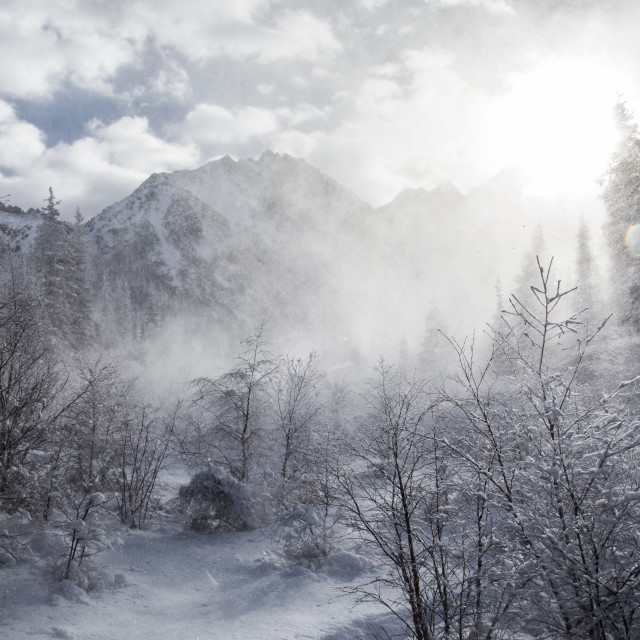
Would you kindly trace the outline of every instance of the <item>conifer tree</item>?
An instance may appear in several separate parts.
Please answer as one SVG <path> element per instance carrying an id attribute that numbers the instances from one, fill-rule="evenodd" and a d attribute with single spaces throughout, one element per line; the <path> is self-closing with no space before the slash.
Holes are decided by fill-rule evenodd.
<path id="1" fill-rule="evenodd" d="M 93 335 L 93 324 L 89 278 L 90 278 L 88 252 L 86 231 L 83 225 L 83 217 L 79 208 L 76 208 L 75 223 L 71 240 L 73 261 L 71 266 L 72 270 L 69 279 L 69 307 L 72 329 L 71 339 L 76 347 L 85 346 Z"/>
<path id="2" fill-rule="evenodd" d="M 579 304 L 586 308 L 593 309 L 595 302 L 595 288 L 596 286 L 594 268 L 594 260 L 591 248 L 591 241 L 589 229 L 583 217 L 579 224 L 578 230 L 576 238 L 577 243 L 576 254 L 576 278 L 578 287 L 577 294 Z"/>
<path id="3" fill-rule="evenodd" d="M 56 199 L 50 187 L 46 206 L 43 212 L 44 219 L 38 230 L 33 247 L 35 269 L 40 278 L 41 288 L 49 326 L 53 334 L 60 343 L 77 348 L 86 345 L 90 327 L 92 323 L 88 279 L 88 264 L 86 239 L 82 225 L 82 216 L 77 209 L 75 226 L 72 232 L 66 223 L 60 220 L 58 206 L 61 201 Z"/>
<path id="4" fill-rule="evenodd" d="M 43 212 L 44 220 L 38 230 L 33 246 L 35 267 L 40 279 L 45 308 L 49 325 L 56 338 L 63 341 L 70 331 L 70 321 L 68 311 L 68 277 L 72 268 L 73 260 L 67 227 L 64 222 L 59 220 L 59 211 L 57 207 L 61 201 L 56 199 L 50 186 L 46 206 Z"/>
<path id="5" fill-rule="evenodd" d="M 58 206 L 61 202 L 61 200 L 56 200 L 51 185 L 49 188 L 49 196 L 45 200 L 46 206 L 43 212 L 46 218 L 51 221 L 58 220 L 60 216 Z"/>
<path id="6" fill-rule="evenodd" d="M 620 137 L 618 147 L 612 158 L 605 177 L 603 197 L 608 214 L 605 227 L 605 232 L 609 250 L 611 279 L 615 307 L 620 322 L 633 328 L 637 333 L 640 329 L 640 136 L 632 115 L 624 103 L 620 102 L 615 106 L 615 115 Z"/>
<path id="7" fill-rule="evenodd" d="M 542 228 L 539 223 L 535 228 L 531 243 L 531 247 L 523 261 L 520 273 L 517 278 L 514 286 L 515 296 L 522 301 L 530 304 L 534 299 L 531 289 L 531 284 L 536 282 L 539 277 L 539 272 L 538 261 L 545 263 L 548 259 L 548 252 Z"/>
<path id="8" fill-rule="evenodd" d="M 430 377 L 442 369 L 443 364 L 442 351 L 445 343 L 440 332 L 445 329 L 444 320 L 441 310 L 434 304 L 428 311 L 425 317 L 425 331 L 417 361 L 417 368 L 420 373 L 426 377 Z"/>

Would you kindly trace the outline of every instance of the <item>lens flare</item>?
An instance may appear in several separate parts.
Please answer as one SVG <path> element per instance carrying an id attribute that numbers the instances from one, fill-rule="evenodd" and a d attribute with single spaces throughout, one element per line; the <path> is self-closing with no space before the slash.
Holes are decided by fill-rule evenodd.
<path id="1" fill-rule="evenodd" d="M 625 235 L 625 244 L 630 251 L 635 255 L 640 255 L 640 224 L 635 224 L 637 225 L 630 226 Z"/>

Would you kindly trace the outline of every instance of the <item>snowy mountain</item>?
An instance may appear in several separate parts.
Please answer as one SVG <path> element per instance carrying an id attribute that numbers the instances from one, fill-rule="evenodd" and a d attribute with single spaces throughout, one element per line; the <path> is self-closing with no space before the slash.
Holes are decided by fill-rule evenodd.
<path id="1" fill-rule="evenodd" d="M 352 272 L 354 281 L 361 278 L 366 256 L 365 247 L 372 230 L 367 225 L 373 210 L 350 192 L 302 160 L 267 152 L 258 160 L 232 160 L 229 156 L 192 171 L 152 175 L 127 198 L 109 207 L 86 225 L 95 249 L 94 287 L 100 299 L 126 297 L 133 323 L 142 331 L 144 322 L 176 312 L 205 315 L 218 329 L 227 330 L 241 325 L 245 329 L 265 318 L 282 331 L 306 331 L 326 324 L 328 313 L 334 323 L 344 301 L 344 276 Z"/>
<path id="2" fill-rule="evenodd" d="M 37 212 L 32 210 L 25 212 L 15 206 L 8 206 L 0 201 L 0 237 L 11 246 L 26 253 L 31 249 L 35 237 L 38 229 L 43 220 L 42 216 Z"/>
<path id="3" fill-rule="evenodd" d="M 406 339 L 416 351 L 424 337 L 426 317 L 443 316 L 450 330 L 467 332 L 487 321 L 495 308 L 494 283 L 499 276 L 507 287 L 529 250 L 536 220 L 559 220 L 557 206 L 526 197 L 526 178 L 519 170 L 507 170 L 465 195 L 449 183 L 431 190 L 408 189 L 377 210 L 303 160 L 267 151 L 258 159 L 234 160 L 228 156 L 195 169 L 152 175 L 129 196 L 105 209 L 85 225 L 96 315 L 106 342 L 116 343 L 127 337 L 145 337 L 171 322 L 180 322 L 175 334 L 218 334 L 234 338 L 248 334 L 253 326 L 266 320 L 274 338 L 326 349 L 326 345 L 344 352 L 373 349 L 391 354 Z M 0 209 L 0 234 L 28 254 L 42 218 L 39 212 L 25 213 L 13 206 Z"/>

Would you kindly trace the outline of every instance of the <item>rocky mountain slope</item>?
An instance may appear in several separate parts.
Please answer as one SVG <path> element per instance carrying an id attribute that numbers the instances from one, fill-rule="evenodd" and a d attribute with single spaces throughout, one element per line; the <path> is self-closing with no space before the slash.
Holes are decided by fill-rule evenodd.
<path id="1" fill-rule="evenodd" d="M 226 330 L 242 325 L 245 329 L 264 318 L 283 331 L 304 331 L 324 324 L 323 314 L 329 313 L 334 321 L 344 301 L 345 275 L 360 280 L 367 257 L 364 251 L 372 231 L 367 222 L 374 211 L 351 193 L 303 161 L 266 152 L 259 160 L 236 160 L 226 157 L 195 170 L 153 175 L 128 197 L 109 207 L 86 225 L 95 249 L 94 289 L 99 292 L 127 292 L 133 314 L 153 318 L 177 312 L 203 315 L 218 328 Z"/>

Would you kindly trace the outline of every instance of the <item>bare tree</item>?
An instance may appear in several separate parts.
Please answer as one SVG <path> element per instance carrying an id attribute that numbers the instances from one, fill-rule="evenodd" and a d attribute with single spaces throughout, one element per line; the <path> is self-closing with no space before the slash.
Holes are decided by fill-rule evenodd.
<path id="1" fill-rule="evenodd" d="M 117 459 L 112 472 L 118 510 L 122 522 L 140 528 L 151 515 L 157 506 L 155 493 L 159 475 L 165 465 L 175 431 L 180 404 L 178 403 L 170 413 L 164 415 L 158 408 L 145 404 L 130 402 L 125 398 L 120 409 L 120 423 L 114 437 L 114 446 Z"/>
<path id="2" fill-rule="evenodd" d="M 42 465 L 43 448 L 53 439 L 56 421 L 61 412 L 58 402 L 64 388 L 65 380 L 58 367 L 51 347 L 41 328 L 40 317 L 41 304 L 35 292 L 37 288 L 24 268 L 9 251 L 1 255 L 0 282 L 0 510 L 10 512 L 23 509 L 33 510 L 35 502 L 39 501 L 39 489 L 32 484 L 37 475 L 33 473 L 34 466 Z"/>
<path id="3" fill-rule="evenodd" d="M 217 378 L 199 378 L 193 382 L 194 390 L 193 405 L 203 413 L 207 422 L 207 427 L 200 430 L 202 436 L 207 438 L 209 451 L 207 456 L 222 464 L 241 482 L 247 482 L 258 454 L 258 443 L 263 432 L 262 416 L 268 381 L 278 367 L 278 361 L 268 350 L 264 334 L 264 325 L 259 325 L 249 337 L 242 341 L 246 351 L 237 356 L 237 367 Z"/>
<path id="4" fill-rule="evenodd" d="M 281 455 L 280 476 L 284 483 L 291 479 L 295 478 L 308 461 L 313 429 L 319 426 L 322 407 L 320 393 L 320 385 L 324 377 L 317 367 L 317 353 L 312 351 L 306 359 L 286 357 L 283 363 L 269 378 L 274 407 L 276 428 L 280 442 Z"/>
<path id="5" fill-rule="evenodd" d="M 424 516 L 434 496 L 429 480 L 432 470 L 432 454 L 430 434 L 434 405 L 424 381 L 408 379 L 400 372 L 380 361 L 377 368 L 377 378 L 366 398 L 370 413 L 356 441 L 346 443 L 350 463 L 337 473 L 342 493 L 341 507 L 351 516 L 351 523 L 362 539 L 382 560 L 386 572 L 371 583 L 357 588 L 363 597 L 382 603 L 400 620 L 412 637 L 421 640 L 435 638 L 435 617 L 440 613 L 434 600 L 436 594 L 429 570 L 429 550 L 424 537 Z"/>

